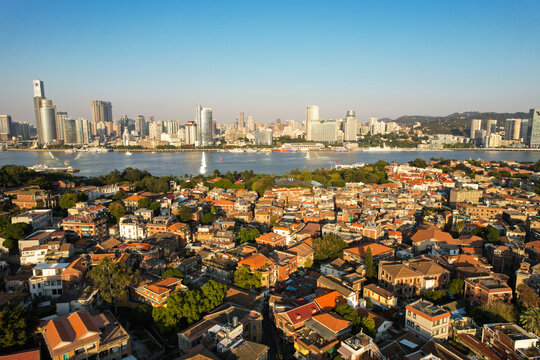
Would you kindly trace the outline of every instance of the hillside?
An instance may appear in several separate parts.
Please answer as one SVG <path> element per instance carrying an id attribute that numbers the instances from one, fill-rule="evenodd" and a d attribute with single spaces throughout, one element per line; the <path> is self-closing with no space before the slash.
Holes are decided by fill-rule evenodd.
<path id="1" fill-rule="evenodd" d="M 498 126 L 504 126 L 505 119 L 514 118 L 527 119 L 529 114 L 524 112 L 508 113 L 482 112 L 459 112 L 444 116 L 405 115 L 393 120 L 389 119 L 382 119 L 385 121 L 395 121 L 401 124 L 408 125 L 412 125 L 417 122 L 422 123 L 422 128 L 426 133 L 431 134 L 442 133 L 458 135 L 468 135 L 470 131 L 470 124 L 472 119 L 480 119 L 485 120 L 492 119 L 496 119 L 498 123 Z"/>

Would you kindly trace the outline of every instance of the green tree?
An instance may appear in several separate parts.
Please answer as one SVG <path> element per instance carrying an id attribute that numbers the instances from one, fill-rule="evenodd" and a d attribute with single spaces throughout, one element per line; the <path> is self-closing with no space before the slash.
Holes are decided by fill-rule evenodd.
<path id="1" fill-rule="evenodd" d="M 423 159 L 421 158 L 417 158 L 413 161 L 412 161 L 411 165 L 416 167 L 419 168 L 426 168 L 428 167 L 428 163 Z"/>
<path id="2" fill-rule="evenodd" d="M 177 268 L 169 268 L 161 275 L 162 279 L 165 279 L 169 277 L 174 277 L 178 278 L 183 279 L 183 273 Z"/>
<path id="3" fill-rule="evenodd" d="M 21 346 L 27 344 L 31 338 L 37 326 L 37 320 L 32 313 L 24 309 L 21 304 L 11 304 L 9 303 L 0 309 L 0 349 L 5 349 L 16 346 Z"/>
<path id="4" fill-rule="evenodd" d="M 126 192 L 123 190 L 121 189 L 113 195 L 111 199 L 113 200 L 111 201 L 117 201 L 124 200 L 127 196 Z"/>
<path id="5" fill-rule="evenodd" d="M 4 239 L 3 246 L 9 249 L 10 253 L 16 253 L 18 248 L 18 241 L 24 238 L 32 233 L 33 229 L 31 225 L 26 223 L 16 223 L 14 224 L 7 224 L 4 231 Z"/>
<path id="6" fill-rule="evenodd" d="M 251 289 L 253 288 L 258 289 L 262 287 L 261 280 L 261 272 L 257 271 L 252 272 L 249 267 L 245 266 L 239 266 L 234 273 L 234 283 L 238 286 L 244 289 Z"/>
<path id="7" fill-rule="evenodd" d="M 179 209 L 177 215 L 178 219 L 182 222 L 186 223 L 191 221 L 193 216 L 193 211 L 188 207 L 184 205 L 182 205 Z"/>
<path id="8" fill-rule="evenodd" d="M 342 256 L 343 252 L 347 245 L 341 238 L 335 235 L 326 235 L 325 237 L 319 238 L 314 239 L 312 243 L 313 244 L 314 256 L 315 260 L 335 259 Z"/>
<path id="9" fill-rule="evenodd" d="M 451 295 L 462 294 L 464 289 L 464 282 L 463 280 L 458 278 L 455 278 L 451 280 L 448 287 L 448 291 L 450 294 Z"/>
<path id="10" fill-rule="evenodd" d="M 540 307 L 531 307 L 524 311 L 520 318 L 521 323 L 523 326 L 523 328 L 537 335 L 540 335 Z"/>
<path id="11" fill-rule="evenodd" d="M 62 196 L 59 202 L 60 207 L 65 210 L 74 207 L 77 201 L 77 196 L 75 193 L 69 192 L 65 192 Z"/>
<path id="12" fill-rule="evenodd" d="M 447 293 L 446 290 L 439 289 L 441 290 L 425 290 L 422 295 L 427 299 L 437 304 L 438 304 L 445 301 L 447 297 Z"/>
<path id="13" fill-rule="evenodd" d="M 137 205 L 138 209 L 149 209 L 150 206 L 152 202 L 152 199 L 145 197 L 139 200 L 138 199 Z"/>
<path id="14" fill-rule="evenodd" d="M 120 218 L 126 214 L 126 210 L 124 204 L 120 201 L 116 201 L 112 203 L 108 207 L 110 215 L 114 218 L 116 223 L 118 223 Z"/>
<path id="15" fill-rule="evenodd" d="M 517 318 L 515 309 L 513 305 L 502 302 L 497 302 L 487 305 L 481 305 L 476 307 L 471 310 L 471 315 L 477 324 L 482 325 L 486 323 L 507 322 L 516 322 Z"/>
<path id="16" fill-rule="evenodd" d="M 154 201 L 149 205 L 148 209 L 153 211 L 154 215 L 158 216 L 159 215 L 160 215 L 161 204 L 159 202 L 155 201 Z"/>
<path id="17" fill-rule="evenodd" d="M 537 294 L 531 287 L 526 284 L 523 283 L 518 286 L 517 291 L 519 294 L 518 298 L 520 302 L 523 306 L 527 308 L 536 307 L 540 306 L 540 298 Z"/>
<path id="18" fill-rule="evenodd" d="M 213 223 L 215 220 L 215 216 L 209 212 L 203 214 L 201 218 L 201 223 L 205 225 L 209 225 Z"/>
<path id="19" fill-rule="evenodd" d="M 114 262 L 110 257 L 105 257 L 92 267 L 89 273 L 89 276 L 95 287 L 98 289 L 101 296 L 106 302 L 114 304 L 116 310 L 118 302 L 126 299 L 128 292 L 128 286 L 131 282 L 131 272 L 123 262 Z"/>
<path id="20" fill-rule="evenodd" d="M 368 245 L 364 258 L 365 274 L 366 278 L 370 279 L 375 277 L 375 273 L 373 263 L 373 258 L 371 249 Z"/>
<path id="21" fill-rule="evenodd" d="M 248 242 L 254 242 L 256 238 L 260 237 L 260 233 L 257 229 L 251 228 L 245 228 L 240 231 L 238 235 L 240 244 L 242 244 Z"/>

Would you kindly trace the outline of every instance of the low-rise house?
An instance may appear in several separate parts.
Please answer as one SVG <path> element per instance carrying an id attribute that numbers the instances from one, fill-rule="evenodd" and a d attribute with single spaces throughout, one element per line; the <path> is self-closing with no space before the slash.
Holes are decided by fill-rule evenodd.
<path id="1" fill-rule="evenodd" d="M 374 303 L 380 306 L 387 308 L 392 308 L 396 306 L 397 300 L 393 293 L 375 284 L 369 284 L 363 287 L 363 295 L 365 299 L 370 299 Z"/>
<path id="2" fill-rule="evenodd" d="M 352 306 L 353 308 L 357 308 L 359 304 L 359 298 L 357 292 L 347 287 L 342 283 L 339 282 L 339 279 L 328 276 L 321 275 L 317 280 L 317 286 L 319 287 L 337 291 L 342 297 L 346 299 L 348 305 Z"/>
<path id="3" fill-rule="evenodd" d="M 301 242 L 289 248 L 285 251 L 295 254 L 297 258 L 297 266 L 300 268 L 306 267 L 310 267 L 313 263 L 314 259 L 314 249 L 305 242 Z"/>
<path id="4" fill-rule="evenodd" d="M 352 323 L 344 319 L 339 315 L 330 313 L 322 313 L 314 316 L 305 323 L 305 326 L 296 333 L 294 343 L 294 347 L 301 356 L 306 359 L 326 359 L 326 354 L 338 345 L 340 340 L 350 334 L 352 327 Z M 296 358 L 300 358 L 299 354 Z"/>
<path id="5" fill-rule="evenodd" d="M 375 325 L 375 332 L 376 330 L 375 340 L 378 342 L 388 337 L 388 331 L 393 327 L 393 322 L 381 315 L 375 313 L 364 308 L 358 308 L 357 313 L 363 318 L 367 317 L 373 320 Z"/>
<path id="6" fill-rule="evenodd" d="M 53 217 L 51 209 L 35 209 L 16 215 L 11 218 L 11 224 L 20 223 L 26 223 L 31 225 L 34 230 L 38 230 L 47 228 L 53 226 Z"/>
<path id="7" fill-rule="evenodd" d="M 138 207 L 138 202 L 143 199 L 147 197 L 139 195 L 131 195 L 133 196 L 128 197 L 123 200 L 125 205 L 126 210 L 131 211 L 135 211 Z"/>
<path id="8" fill-rule="evenodd" d="M 108 235 L 108 231 L 107 218 L 103 216 L 89 215 L 71 215 L 62 219 L 61 227 L 65 231 L 70 231 L 75 232 L 78 236 L 98 240 L 106 239 Z"/>
<path id="9" fill-rule="evenodd" d="M 267 256 L 275 263 L 275 269 L 277 277 L 277 281 L 283 282 L 289 279 L 290 275 L 297 271 L 296 256 L 287 252 L 282 251 L 274 250 Z"/>
<path id="10" fill-rule="evenodd" d="M 26 190 L 21 190 L 16 192 L 16 199 L 12 200 L 12 203 L 17 206 L 21 209 L 32 209 L 37 207 L 50 209 L 55 207 L 58 203 L 58 196 L 52 195 L 49 191 L 40 189 L 28 189 Z"/>
<path id="11" fill-rule="evenodd" d="M 174 219 L 176 219 L 172 216 L 159 216 L 153 218 L 151 223 L 148 223 L 147 226 L 146 225 L 148 237 L 152 236 L 157 233 L 167 232 L 169 227 L 170 226 L 174 223 Z"/>
<path id="12" fill-rule="evenodd" d="M 439 339 L 447 339 L 449 335 L 451 313 L 436 305 L 428 301 L 420 299 L 406 306 L 405 311 L 405 329 L 412 332 L 421 337 L 427 340 L 434 338 Z"/>
<path id="13" fill-rule="evenodd" d="M 63 272 L 71 263 L 41 263 L 32 268 L 32 276 L 29 280 L 29 287 L 32 298 L 42 297 L 55 298 L 59 296 L 63 293 L 64 287 L 62 277 Z"/>
<path id="14" fill-rule="evenodd" d="M 52 238 L 56 231 L 57 230 L 51 229 L 46 230 L 39 230 L 29 235 L 25 238 L 18 241 L 19 250 L 21 253 L 23 249 L 47 244 Z"/>
<path id="15" fill-rule="evenodd" d="M 281 312 L 274 313 L 274 319 L 276 327 L 282 332 L 282 338 L 286 341 L 291 341 L 297 331 L 304 326 L 305 322 L 315 315 L 319 313 L 320 309 L 316 302 L 309 302 L 309 303 Z"/>
<path id="16" fill-rule="evenodd" d="M 383 356 L 380 351 L 378 347 L 374 342 L 372 338 L 365 334 L 361 332 L 342 341 L 338 350 L 337 351 L 341 357 L 345 360 L 361 360 L 365 359 L 370 360 L 383 360 Z"/>
<path id="17" fill-rule="evenodd" d="M 257 237 L 255 241 L 259 244 L 273 248 L 286 246 L 287 242 L 287 240 L 285 236 L 279 235 L 273 232 L 268 232 L 270 233 L 263 234 L 258 237 Z"/>
<path id="18" fill-rule="evenodd" d="M 487 345 L 490 350 L 495 352 L 502 359 L 514 360 L 527 359 L 540 359 L 540 349 L 538 346 L 539 337 L 525 330 L 516 324 L 512 323 L 500 323 L 498 324 L 485 324 L 482 329 L 482 336 L 481 340 L 483 345 Z M 483 354 L 485 352 L 479 351 Z"/>
<path id="19" fill-rule="evenodd" d="M 136 216 L 132 215 L 127 215 L 120 218 L 119 225 L 119 234 L 121 239 L 132 241 L 144 240 L 147 237 L 146 226 L 142 219 Z"/>
<path id="20" fill-rule="evenodd" d="M 257 253 L 249 256 L 238 262 L 238 267 L 244 266 L 248 266 L 252 272 L 257 271 L 261 273 L 261 284 L 263 288 L 268 288 L 271 286 L 275 285 L 278 278 L 276 267 L 274 262 L 270 259 L 261 254 Z"/>
<path id="21" fill-rule="evenodd" d="M 174 277 L 170 277 L 165 279 L 150 283 L 142 285 L 135 290 L 136 294 L 140 297 L 142 301 L 147 303 L 154 307 L 166 306 L 167 299 L 171 293 L 187 288 L 181 283 L 181 279 Z"/>
<path id="22" fill-rule="evenodd" d="M 471 306 L 476 304 L 487 305 L 497 302 L 503 302 L 510 303 L 512 298 L 512 290 L 507 283 L 508 278 L 506 275 L 498 274 L 492 274 L 494 275 L 467 278 L 465 279 L 464 294 L 464 298 L 468 301 Z"/>
<path id="23" fill-rule="evenodd" d="M 413 251 L 418 252 L 422 252 L 429 249 L 431 245 L 433 245 L 442 242 L 448 242 L 453 240 L 452 236 L 448 233 L 440 230 L 434 227 L 430 227 L 426 229 L 419 229 L 411 238 L 412 243 L 413 247 Z"/>
<path id="24" fill-rule="evenodd" d="M 348 248 L 343 251 L 343 260 L 348 261 L 359 263 L 363 263 L 368 247 L 371 251 L 374 264 L 382 260 L 393 260 L 394 256 L 394 249 L 377 243 L 373 243 L 356 247 Z"/>
<path id="25" fill-rule="evenodd" d="M 82 359 L 93 359 L 97 358 L 107 360 L 128 358 L 131 354 L 130 336 L 109 311 L 98 315 L 92 315 L 87 312 L 78 311 L 67 315 L 51 320 L 43 327 L 42 334 L 46 345 L 52 360 Z"/>

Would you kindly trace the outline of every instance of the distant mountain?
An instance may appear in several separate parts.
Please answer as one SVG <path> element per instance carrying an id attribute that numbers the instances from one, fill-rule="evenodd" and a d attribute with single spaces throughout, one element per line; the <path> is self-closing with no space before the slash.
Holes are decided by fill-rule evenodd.
<path id="1" fill-rule="evenodd" d="M 497 120 L 498 126 L 503 126 L 506 119 L 514 118 L 527 119 L 529 114 L 524 112 L 508 113 L 482 112 L 471 112 L 465 112 L 455 113 L 445 116 L 406 115 L 393 120 L 389 119 L 380 119 L 384 121 L 394 121 L 400 124 L 408 125 L 412 125 L 418 122 L 420 123 L 423 131 L 430 134 L 442 133 L 458 135 L 468 135 L 470 132 L 471 119 L 479 119 L 486 120 L 493 119 Z"/>

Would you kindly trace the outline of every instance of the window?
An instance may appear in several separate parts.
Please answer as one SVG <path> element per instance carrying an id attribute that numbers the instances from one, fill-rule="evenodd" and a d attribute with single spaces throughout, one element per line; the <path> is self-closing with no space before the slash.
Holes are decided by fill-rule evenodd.
<path id="1" fill-rule="evenodd" d="M 68 360 L 69 358 L 68 353 L 64 354 L 63 355 L 63 360 Z"/>
<path id="2" fill-rule="evenodd" d="M 85 348 L 83 347 L 75 350 L 75 355 L 77 355 L 81 354 L 85 352 Z"/>

